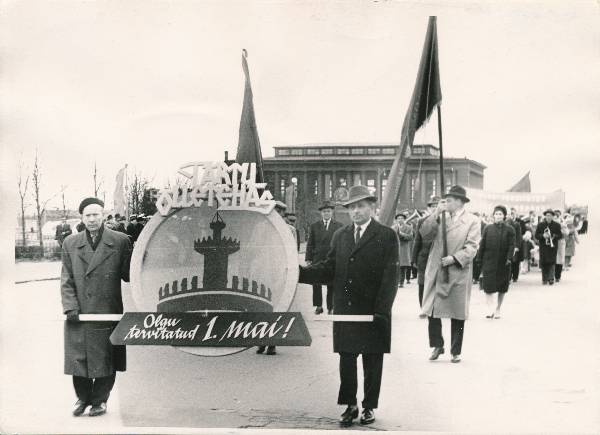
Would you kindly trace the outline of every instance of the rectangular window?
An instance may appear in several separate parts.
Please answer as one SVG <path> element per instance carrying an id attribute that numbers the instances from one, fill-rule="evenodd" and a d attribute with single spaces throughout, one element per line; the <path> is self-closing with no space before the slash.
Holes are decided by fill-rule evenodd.
<path id="1" fill-rule="evenodd" d="M 324 176 L 325 180 L 324 181 L 325 186 L 325 190 L 324 188 L 326 198 L 329 199 L 331 198 L 333 194 L 333 190 L 331 176 L 330 174 L 325 174 Z"/>
<path id="2" fill-rule="evenodd" d="M 411 177 L 410 197 L 411 204 L 414 204 L 415 200 L 416 181 L 416 177 Z"/>
<path id="3" fill-rule="evenodd" d="M 278 157 L 279 156 L 288 156 L 289 154 L 289 150 L 285 149 L 278 149 L 276 153 Z"/>
<path id="4" fill-rule="evenodd" d="M 298 156 L 303 155 L 303 149 L 292 149 L 291 151 L 291 155 Z"/>
<path id="5" fill-rule="evenodd" d="M 368 179 L 367 182 L 367 186 L 370 187 L 375 187 L 375 181 L 377 180 L 373 179 Z"/>
<path id="6" fill-rule="evenodd" d="M 347 148 L 338 148 L 337 150 L 337 154 L 340 155 L 346 155 L 350 154 L 350 150 Z"/>
<path id="7" fill-rule="evenodd" d="M 322 148 L 321 151 L 321 155 L 333 155 L 333 151 L 335 151 L 331 148 Z"/>
<path id="8" fill-rule="evenodd" d="M 360 173 L 355 173 L 353 176 L 353 185 L 355 186 L 360 185 L 362 184 L 361 175 Z"/>
<path id="9" fill-rule="evenodd" d="M 396 153 L 396 149 L 395 148 L 391 148 L 387 147 L 389 148 L 383 148 L 383 154 L 390 155 L 394 155 Z"/>
<path id="10" fill-rule="evenodd" d="M 369 148 L 368 147 L 367 152 L 369 155 L 374 155 L 381 154 L 381 148 Z"/>
<path id="11" fill-rule="evenodd" d="M 351 150 L 351 154 L 354 155 L 360 155 L 364 154 L 364 149 L 362 148 L 352 148 Z"/>
<path id="12" fill-rule="evenodd" d="M 412 154 L 423 154 L 424 152 L 424 150 L 422 146 L 413 146 L 412 149 Z"/>
<path id="13" fill-rule="evenodd" d="M 280 197 L 281 198 L 285 199 L 285 193 L 286 183 L 286 179 L 282 178 L 280 180 L 280 185 L 279 189 Z"/>
<path id="14" fill-rule="evenodd" d="M 313 194 L 316 198 L 318 196 L 319 190 L 318 179 L 317 177 L 314 181 L 313 186 Z"/>
<path id="15" fill-rule="evenodd" d="M 338 185 L 342 187 L 346 187 L 347 186 L 347 182 L 346 178 L 343 177 L 339 178 L 339 180 Z"/>
<path id="16" fill-rule="evenodd" d="M 318 155 L 320 154 L 320 150 L 317 148 L 310 148 L 306 149 L 306 154 L 309 155 Z"/>

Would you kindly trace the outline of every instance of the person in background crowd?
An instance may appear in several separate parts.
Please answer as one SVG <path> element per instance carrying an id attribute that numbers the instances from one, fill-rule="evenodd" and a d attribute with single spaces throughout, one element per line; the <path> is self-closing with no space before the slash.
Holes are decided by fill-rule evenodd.
<path id="1" fill-rule="evenodd" d="M 563 266 L 565 261 L 566 245 L 566 238 L 568 235 L 568 229 L 561 216 L 561 210 L 555 210 L 555 215 L 554 220 L 560 225 L 562 237 L 558 241 L 558 245 L 556 261 L 555 270 L 555 282 L 557 283 L 561 281 L 562 275 Z"/>
<path id="2" fill-rule="evenodd" d="M 558 246 L 558 240 L 562 239 L 561 225 L 554 221 L 554 212 L 551 208 L 544 212 L 544 220 L 538 224 L 536 231 L 535 238 L 538 242 L 539 246 L 539 262 L 542 273 L 542 281 L 543 285 L 553 285 L 555 277 L 555 269 Z"/>
<path id="3" fill-rule="evenodd" d="M 473 284 L 475 284 L 479 283 L 481 272 L 481 266 L 480 262 L 474 261 L 473 264 Z M 486 223 L 486 219 L 480 217 L 478 212 L 473 214 L 480 219 L 480 224 L 481 234 L 483 234 L 483 230 L 488 224 Z"/>
<path id="4" fill-rule="evenodd" d="M 383 368 L 383 355 L 391 351 L 392 307 L 396 296 L 398 277 L 398 238 L 392 229 L 379 223 L 374 219 L 376 208 L 376 199 L 365 185 L 350 186 L 348 200 L 343 205 L 348 208 L 352 223 L 339 230 L 334 234 L 327 260 L 307 267 L 300 266 L 299 282 L 310 284 L 334 281 L 334 314 L 339 315 L 373 315 L 373 322 L 333 322 L 333 339 L 334 351 L 340 355 L 340 385 L 337 404 L 347 406 L 340 419 L 340 424 L 345 427 L 352 425 L 359 412 L 357 404 L 357 358 L 361 354 L 364 376 L 364 398 L 362 403 L 363 411 L 359 422 L 364 425 L 375 422 L 374 410 L 378 407 Z"/>
<path id="5" fill-rule="evenodd" d="M 518 216 L 515 208 L 511 208 L 510 213 L 507 217 L 507 223 L 512 226 L 515 232 L 515 239 L 514 252 L 511 257 L 511 275 L 513 282 L 517 282 L 519 276 L 520 264 L 522 260 L 522 255 L 520 249 L 522 242 L 522 231 L 520 222 L 517 221 Z"/>
<path id="6" fill-rule="evenodd" d="M 399 240 L 399 287 L 404 288 L 404 281 L 406 278 L 407 284 L 410 284 L 411 273 L 411 258 L 410 243 L 414 238 L 412 226 L 406 223 L 407 214 L 404 212 L 395 215 L 395 222 L 392 227 L 398 236 Z"/>
<path id="7" fill-rule="evenodd" d="M 420 219 L 417 224 L 417 229 L 415 235 L 415 240 L 412 255 L 412 263 L 416 265 L 418 270 L 418 290 L 419 306 L 422 307 L 425 280 L 424 278 L 428 259 L 431 246 L 437 234 L 434 230 L 425 239 L 420 232 L 420 228 L 426 217 L 434 212 L 439 202 L 440 198 L 436 196 L 432 196 L 428 203 L 428 208 L 426 212 L 426 216 Z M 421 318 L 425 318 L 428 316 L 425 313 L 421 312 L 419 316 Z"/>
<path id="8" fill-rule="evenodd" d="M 330 247 L 332 237 L 336 230 L 344 226 L 333 219 L 334 204 L 329 201 L 325 201 L 319 208 L 321 216 L 320 220 L 310 225 L 309 232 L 309 236 L 306 248 L 305 259 L 307 265 L 325 260 Z M 313 306 L 316 306 L 315 313 L 316 315 L 323 313 L 323 307 L 322 284 L 313 284 Z M 328 314 L 332 314 L 333 310 L 333 287 L 331 282 L 327 286 L 326 303 Z"/>
<path id="9" fill-rule="evenodd" d="M 139 224 L 137 218 L 137 214 L 136 216 L 135 214 L 130 216 L 130 222 L 128 226 L 127 227 L 127 234 L 130 238 L 134 246 L 143 228 L 141 224 Z"/>
<path id="10" fill-rule="evenodd" d="M 525 274 L 531 271 L 531 264 L 533 257 L 532 251 L 535 249 L 535 245 L 532 239 L 532 233 L 528 228 L 523 235 L 521 250 L 523 255 L 523 259 L 521 263 L 521 272 Z"/>
<path id="11" fill-rule="evenodd" d="M 295 233 L 295 237 L 297 245 L 297 250 L 299 253 L 300 247 L 300 236 L 298 228 L 296 227 L 296 223 L 297 219 L 295 213 L 285 213 L 284 215 L 284 219 L 288 225 L 289 225 L 294 228 Z"/>
<path id="12" fill-rule="evenodd" d="M 446 200 L 440 200 L 435 211 L 423 221 L 420 230 L 422 237 L 430 237 L 433 232 L 437 234 L 430 252 L 426 269 L 423 302 L 423 312 L 429 316 L 429 343 L 433 350 L 430 360 L 437 360 L 444 351 L 444 340 L 442 334 L 442 318 L 451 318 L 451 345 L 452 363 L 461 362 L 461 356 L 465 320 L 468 318 L 472 278 L 471 264 L 476 255 L 481 237 L 480 219 L 465 210 L 464 206 L 469 200 L 463 187 L 457 185 L 452 187 L 445 196 Z M 441 213 L 447 213 L 446 225 L 447 253 L 444 257 L 441 223 Z M 444 282 L 444 268 L 447 268 L 449 278 L 448 282 Z"/>
<path id="13" fill-rule="evenodd" d="M 126 233 L 126 229 L 124 223 L 126 220 L 126 218 L 121 216 L 118 212 L 115 215 L 115 225 L 113 229 L 116 231 L 127 234 Z"/>
<path id="14" fill-rule="evenodd" d="M 511 275 L 512 254 L 514 253 L 515 233 L 514 227 L 506 222 L 507 210 L 505 206 L 499 205 L 494 208 L 493 216 L 495 223 L 484 228 L 479 247 L 476 262 L 481 263 L 482 278 L 481 287 L 486 294 L 486 299 L 488 310 L 487 319 L 500 318 L 500 312 L 503 301 L 509 287 Z M 497 294 L 497 303 L 494 303 L 494 294 Z"/>
<path id="15" fill-rule="evenodd" d="M 105 224 L 107 227 L 113 230 L 114 230 L 115 224 L 115 222 L 113 216 L 109 214 L 106 219 Z"/>
<path id="16" fill-rule="evenodd" d="M 62 247 L 63 242 L 66 237 L 72 234 L 72 230 L 65 217 L 63 219 L 61 224 L 57 225 L 56 229 L 55 238 L 57 241 L 60 247 Z"/>
<path id="17" fill-rule="evenodd" d="M 286 204 L 279 200 L 275 202 L 275 210 L 282 218 L 289 228 L 291 233 L 295 240 L 297 247 L 299 242 L 297 242 L 298 236 L 298 231 L 295 226 L 289 224 L 288 220 L 286 218 L 286 212 L 285 212 L 287 208 Z M 256 353 L 261 354 L 265 353 L 266 348 L 266 355 L 276 355 L 276 346 L 258 346 Z"/>
<path id="18" fill-rule="evenodd" d="M 83 221 L 79 221 L 81 222 L 77 224 L 76 228 L 77 232 L 81 232 L 85 230 L 85 225 Z"/>
<path id="19" fill-rule="evenodd" d="M 581 228 L 579 232 L 579 234 L 586 234 L 588 230 L 588 221 L 587 216 L 584 215 L 582 218 L 582 223 Z"/>
<path id="20" fill-rule="evenodd" d="M 107 401 L 114 385 L 117 371 L 126 371 L 126 355 L 125 346 L 113 346 L 109 338 L 116 323 L 80 322 L 78 315 L 92 313 L 117 314 L 123 313 L 123 307 L 121 289 L 121 279 L 128 283 L 131 251 L 131 243 L 127 237 L 104 226 L 102 220 L 104 202 L 96 198 L 86 198 L 80 203 L 79 210 L 86 229 L 80 233 L 71 235 L 64 240 L 62 251 L 61 294 L 63 312 L 67 317 L 64 328 L 64 373 L 73 377 L 73 384 L 78 399 L 73 410 L 73 416 L 81 416 L 90 405 L 89 417 L 103 415 L 107 410 Z"/>
<path id="21" fill-rule="evenodd" d="M 412 254 L 414 250 L 415 239 L 418 225 L 419 216 L 414 216 L 411 220 L 410 216 L 406 222 L 412 227 L 414 237 L 410 242 L 410 250 L 411 264 L 410 268 L 411 272 L 411 279 L 413 280 L 417 279 L 418 275 L 418 270 L 416 266 L 412 261 Z"/>
<path id="22" fill-rule="evenodd" d="M 574 220 L 571 216 L 566 222 L 568 233 L 566 238 L 565 255 L 565 270 L 570 270 L 572 258 L 575 254 L 576 246 L 579 242 L 578 233 L 574 225 Z"/>

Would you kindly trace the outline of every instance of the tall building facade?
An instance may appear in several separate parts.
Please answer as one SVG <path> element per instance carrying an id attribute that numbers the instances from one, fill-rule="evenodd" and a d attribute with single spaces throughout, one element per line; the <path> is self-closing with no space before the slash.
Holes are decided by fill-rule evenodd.
<path id="1" fill-rule="evenodd" d="M 298 219 L 298 227 L 302 232 L 312 222 L 319 218 L 318 205 L 325 200 L 342 200 L 349 187 L 356 185 L 366 185 L 380 201 L 385 190 L 390 170 L 399 146 L 395 144 L 334 143 L 336 144 L 311 144 L 274 147 L 276 156 L 264 158 L 264 167 L 265 179 L 269 188 L 276 199 L 286 202 L 286 192 L 288 201 L 292 190 L 290 186 L 295 185 L 295 206 Z M 402 184 L 398 209 L 423 209 L 431 195 L 440 195 L 441 191 L 439 184 L 439 148 L 428 144 L 413 145 L 406 175 Z M 445 190 L 455 184 L 482 190 L 485 165 L 467 158 L 446 157 L 445 162 Z"/>

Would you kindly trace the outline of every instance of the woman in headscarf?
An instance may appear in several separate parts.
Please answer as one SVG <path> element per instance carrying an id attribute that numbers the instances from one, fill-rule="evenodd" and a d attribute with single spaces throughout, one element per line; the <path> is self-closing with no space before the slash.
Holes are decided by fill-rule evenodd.
<path id="1" fill-rule="evenodd" d="M 566 239 L 565 252 L 565 262 L 564 266 L 565 270 L 569 270 L 571 266 L 571 260 L 575 253 L 575 245 L 579 243 L 578 233 L 575 225 L 573 217 L 569 215 L 565 220 L 567 226 L 568 232 Z"/>
<path id="2" fill-rule="evenodd" d="M 494 208 L 493 217 L 494 223 L 484 228 L 476 261 L 480 261 L 482 273 L 481 287 L 486 294 L 486 300 L 488 308 L 488 313 L 485 318 L 500 318 L 500 311 L 503 301 L 505 295 L 508 290 L 511 276 L 511 262 L 514 251 L 515 243 L 515 231 L 513 227 L 505 222 L 507 211 L 506 207 L 499 205 Z M 497 303 L 494 304 L 496 298 L 494 294 L 497 294 Z"/>

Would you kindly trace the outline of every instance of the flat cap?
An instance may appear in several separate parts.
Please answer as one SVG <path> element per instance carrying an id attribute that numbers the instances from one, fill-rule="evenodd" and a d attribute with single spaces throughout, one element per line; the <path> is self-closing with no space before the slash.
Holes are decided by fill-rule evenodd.
<path id="1" fill-rule="evenodd" d="M 79 208 L 79 213 L 83 215 L 83 210 L 89 205 L 93 204 L 97 204 L 101 206 L 102 207 L 104 207 L 104 202 L 97 198 L 93 197 L 90 197 L 86 198 L 80 203 Z"/>

